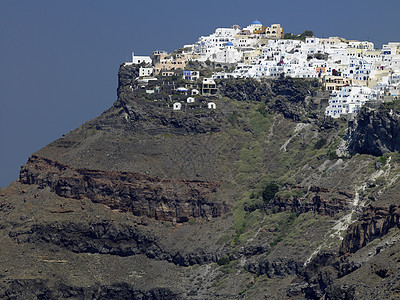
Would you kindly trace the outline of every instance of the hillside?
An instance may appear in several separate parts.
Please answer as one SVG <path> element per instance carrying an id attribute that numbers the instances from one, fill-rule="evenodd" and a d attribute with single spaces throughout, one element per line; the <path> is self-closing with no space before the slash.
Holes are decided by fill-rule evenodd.
<path id="1" fill-rule="evenodd" d="M 135 66 L 121 65 L 119 72 L 118 99 L 108 110 L 33 154 L 21 169 L 19 180 L 2 190 L 0 196 L 1 298 L 10 299 L 207 299 L 320 299 L 393 299 L 400 296 L 399 247 L 399 190 L 400 162 L 398 132 L 400 111 L 396 103 L 383 105 L 376 109 L 364 108 L 354 122 L 324 117 L 320 104 L 325 97 L 317 80 L 282 78 L 259 81 L 248 79 L 223 80 L 217 82 L 218 96 L 196 96 L 195 103 L 185 103 L 186 96 L 167 88 L 190 83 L 174 78 L 158 93 L 148 93 L 132 81 L 138 76 Z M 182 103 L 182 110 L 171 109 L 175 102 Z M 216 109 L 208 109 L 208 102 L 216 103 Z"/>

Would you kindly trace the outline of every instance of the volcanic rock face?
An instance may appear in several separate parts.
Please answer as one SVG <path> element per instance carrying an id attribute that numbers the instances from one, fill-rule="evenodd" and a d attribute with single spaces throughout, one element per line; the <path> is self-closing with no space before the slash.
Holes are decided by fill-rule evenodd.
<path id="1" fill-rule="evenodd" d="M 349 228 L 340 248 L 340 254 L 354 253 L 373 240 L 381 237 L 387 234 L 391 228 L 398 227 L 400 224 L 400 210 L 398 206 L 392 205 L 389 207 L 375 207 L 370 204 L 365 210 L 360 218 L 353 224 Z"/>
<path id="2" fill-rule="evenodd" d="M 20 182 L 26 184 L 36 184 L 42 187 L 49 186 L 58 196 L 77 199 L 87 198 L 97 203 L 101 203 L 113 209 L 117 209 L 124 212 L 130 211 L 137 216 L 145 216 L 159 220 L 185 222 L 192 218 L 210 218 L 220 216 L 228 210 L 227 206 L 222 203 L 216 203 L 210 202 L 210 196 L 215 193 L 221 182 L 208 182 L 192 180 L 180 180 L 162 179 L 137 173 L 80 169 L 72 168 L 54 161 L 36 156 L 32 156 L 20 172 Z"/>
<path id="3" fill-rule="evenodd" d="M 152 299 L 165 300 L 182 299 L 182 298 L 166 288 L 158 288 L 147 291 L 139 290 L 129 284 L 124 284 L 104 285 L 91 287 L 79 288 L 69 286 L 64 283 L 58 282 L 56 284 L 51 283 L 47 280 L 35 279 L 24 279 L 20 280 L 14 280 L 10 282 L 10 289 L 0 295 L 7 299 L 19 299 L 17 298 L 32 299 L 38 298 L 47 299 L 69 299 L 73 298 L 102 299 Z"/>
<path id="4" fill-rule="evenodd" d="M 287 197 L 276 197 L 268 204 L 268 208 L 280 211 L 288 211 L 301 213 L 312 212 L 323 215 L 334 216 L 338 213 L 348 209 L 348 204 L 354 196 L 350 193 L 331 190 L 333 189 L 321 188 L 316 186 L 312 186 L 308 188 L 299 186 L 295 186 L 289 190 L 300 190 L 307 191 L 307 197 L 293 197 L 288 199 Z"/>
<path id="5" fill-rule="evenodd" d="M 350 138 L 349 149 L 351 153 L 370 154 L 377 156 L 379 156 L 385 153 L 400 150 L 400 113 L 392 110 L 372 110 L 365 108 L 357 115 L 357 118 L 353 125 L 349 129 L 349 134 Z"/>
<path id="6" fill-rule="evenodd" d="M 246 270 L 252 273 L 259 275 L 266 275 L 270 278 L 283 278 L 289 275 L 297 275 L 302 266 L 300 263 L 294 260 L 286 259 L 280 259 L 272 261 L 267 260 L 257 264 L 252 263 L 245 266 Z"/>
<path id="7" fill-rule="evenodd" d="M 131 86 L 133 82 L 139 75 L 139 71 L 140 67 L 139 65 L 131 64 L 130 65 L 126 64 L 122 64 L 119 69 L 118 74 L 118 87 L 119 91 L 117 92 L 121 92 L 120 88 L 127 87 Z"/>

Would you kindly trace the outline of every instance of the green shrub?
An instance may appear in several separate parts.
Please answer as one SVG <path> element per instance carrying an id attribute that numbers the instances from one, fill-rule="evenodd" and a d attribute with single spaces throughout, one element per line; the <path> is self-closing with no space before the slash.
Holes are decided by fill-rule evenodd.
<path id="1" fill-rule="evenodd" d="M 221 258 L 217 261 L 217 264 L 220 266 L 227 265 L 231 262 L 230 261 L 229 257 L 226 256 Z"/>
<path id="2" fill-rule="evenodd" d="M 314 146 L 314 149 L 320 149 L 326 144 L 327 140 L 324 138 L 322 138 L 318 140 Z"/>
<path id="3" fill-rule="evenodd" d="M 270 202 L 274 197 L 279 190 L 279 186 L 275 183 L 269 183 L 265 188 L 262 193 L 262 197 L 263 199 L 266 204 Z"/>
<path id="4" fill-rule="evenodd" d="M 386 165 L 388 157 L 387 159 L 387 157 L 383 155 L 384 156 L 379 157 L 379 162 L 380 162 L 384 165 Z"/>
<path id="5" fill-rule="evenodd" d="M 336 155 L 336 150 L 330 150 L 328 153 L 328 159 L 333 160 L 337 159 L 339 158 L 337 154 Z"/>

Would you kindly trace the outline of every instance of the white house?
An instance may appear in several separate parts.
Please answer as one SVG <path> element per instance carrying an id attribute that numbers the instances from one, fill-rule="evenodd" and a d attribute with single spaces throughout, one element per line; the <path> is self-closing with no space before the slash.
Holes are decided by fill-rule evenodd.
<path id="1" fill-rule="evenodd" d="M 208 105 L 208 109 L 216 109 L 216 104 L 213 102 L 209 102 Z"/>
<path id="2" fill-rule="evenodd" d="M 243 29 L 243 30 L 247 30 L 250 31 L 251 34 L 253 34 L 254 30 L 261 30 L 263 26 L 261 22 L 257 20 L 254 21 L 248 26 L 244 28 Z"/>
<path id="3" fill-rule="evenodd" d="M 182 104 L 178 102 L 175 102 L 173 105 L 173 110 L 181 110 L 181 108 Z"/>
<path id="4" fill-rule="evenodd" d="M 207 49 L 212 48 L 218 48 L 222 47 L 228 42 L 233 42 L 235 38 L 235 35 L 241 30 L 235 27 L 233 28 L 217 28 L 214 33 L 208 36 L 201 36 L 198 41 L 197 43 L 196 52 L 201 53 L 205 53 Z"/>
<path id="5" fill-rule="evenodd" d="M 324 46 L 320 44 L 319 38 L 313 37 L 307 37 L 304 44 L 303 42 L 301 45 L 304 52 L 304 53 L 308 54 L 323 53 L 324 51 Z"/>
<path id="6" fill-rule="evenodd" d="M 371 71 L 372 65 L 365 60 L 366 59 L 358 58 L 352 58 L 347 68 L 343 71 L 343 76 L 347 78 L 352 78 L 356 80 L 364 81 L 368 81 Z"/>
<path id="7" fill-rule="evenodd" d="M 150 56 L 135 56 L 134 52 L 132 52 L 132 63 L 135 64 L 139 64 L 143 63 L 152 64 L 152 60 Z"/>
<path id="8" fill-rule="evenodd" d="M 188 97 L 187 99 L 187 103 L 194 103 L 195 102 L 195 98 L 191 97 Z"/>
<path id="9" fill-rule="evenodd" d="M 210 61 L 225 63 L 234 63 L 239 62 L 242 56 L 240 52 L 236 49 L 235 50 L 234 46 L 232 42 L 228 42 L 223 46 L 225 47 L 221 48 L 214 52 L 214 54 L 209 57 Z"/>
<path id="10" fill-rule="evenodd" d="M 354 113 L 355 114 L 359 112 L 361 108 L 366 102 L 370 100 L 371 96 L 371 89 L 367 87 L 361 86 L 344 86 L 341 91 L 334 91 L 331 96 L 328 107 L 326 109 L 325 114 L 334 118 L 339 118 L 340 116 Z"/>
<path id="11" fill-rule="evenodd" d="M 153 74 L 153 70 L 155 69 L 151 68 L 140 67 L 139 70 L 139 77 L 147 77 L 152 75 Z"/>
<path id="12" fill-rule="evenodd" d="M 193 71 L 185 70 L 184 69 L 182 78 L 186 80 L 189 80 L 194 81 L 198 80 L 200 76 L 200 72 L 198 71 Z"/>

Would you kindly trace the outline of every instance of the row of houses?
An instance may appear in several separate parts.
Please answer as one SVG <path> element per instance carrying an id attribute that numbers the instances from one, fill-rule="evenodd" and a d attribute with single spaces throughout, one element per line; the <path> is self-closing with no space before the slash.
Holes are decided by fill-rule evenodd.
<path id="1" fill-rule="evenodd" d="M 187 80 L 199 80 L 200 74 L 196 71 L 187 70 L 190 61 L 210 62 L 228 64 L 235 64 L 235 68 L 214 73 L 211 78 L 204 79 L 201 89 L 202 94 L 213 95 L 216 91 L 211 80 L 229 78 L 252 78 L 277 77 L 283 75 L 298 78 L 320 78 L 326 90 L 331 91 L 331 98 L 325 114 L 335 118 L 343 115 L 357 113 L 363 104 L 371 100 L 388 100 L 399 97 L 400 57 L 400 42 L 391 42 L 383 45 L 382 49 L 376 49 L 373 43 L 368 41 L 347 40 L 339 37 L 320 38 L 316 37 L 307 37 L 303 40 L 295 39 L 283 39 L 283 27 L 279 24 L 273 24 L 267 27 L 257 20 L 243 28 L 235 24 L 230 28 L 217 28 L 214 33 L 206 36 L 201 36 L 196 43 L 185 45 L 182 49 L 169 54 L 164 51 L 155 51 L 152 57 L 138 56 L 132 55 L 132 63 L 139 64 L 144 63 L 152 66 L 143 66 L 140 70 L 140 77 L 157 75 L 170 76 L 176 74 L 175 70 L 183 70 L 182 77 Z"/>

